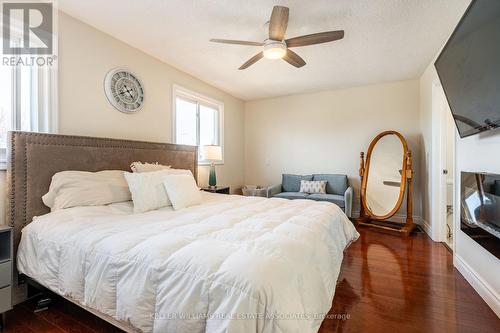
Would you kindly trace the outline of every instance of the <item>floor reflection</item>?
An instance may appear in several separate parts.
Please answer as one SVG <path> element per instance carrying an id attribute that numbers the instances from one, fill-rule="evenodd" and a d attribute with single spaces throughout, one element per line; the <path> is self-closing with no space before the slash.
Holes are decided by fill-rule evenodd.
<path id="1" fill-rule="evenodd" d="M 370 299 L 374 307 L 380 310 L 389 310 L 387 302 L 378 296 L 386 296 L 396 298 L 401 302 L 391 302 L 389 311 L 380 312 L 386 317 L 391 318 L 404 315 L 411 311 L 412 307 L 412 298 L 414 290 L 412 282 L 409 278 L 409 273 L 413 260 L 413 238 L 406 241 L 396 248 L 380 240 L 377 234 L 368 234 L 361 238 L 362 266 L 360 278 L 362 282 L 362 295 Z"/>

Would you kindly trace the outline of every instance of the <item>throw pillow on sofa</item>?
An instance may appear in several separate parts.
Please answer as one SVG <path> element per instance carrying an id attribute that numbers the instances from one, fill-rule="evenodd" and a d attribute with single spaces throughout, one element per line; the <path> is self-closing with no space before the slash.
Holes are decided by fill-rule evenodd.
<path id="1" fill-rule="evenodd" d="M 300 190 L 299 192 L 312 194 L 313 193 L 320 193 L 325 194 L 326 192 L 326 187 L 327 181 L 313 181 L 301 180 L 300 186 Z"/>

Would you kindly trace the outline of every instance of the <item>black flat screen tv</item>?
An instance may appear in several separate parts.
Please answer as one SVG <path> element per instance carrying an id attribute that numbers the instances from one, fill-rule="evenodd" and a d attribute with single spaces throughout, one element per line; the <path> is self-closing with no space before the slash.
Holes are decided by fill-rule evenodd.
<path id="1" fill-rule="evenodd" d="M 435 66 L 458 129 L 461 138 L 500 127 L 500 0 L 473 0 L 436 61 Z"/>
<path id="2" fill-rule="evenodd" d="M 460 227 L 462 231 L 495 256 L 500 259 L 500 175 L 496 174 L 477 173 L 469 172 L 461 172 L 461 211 L 460 215 L 461 219 Z"/>

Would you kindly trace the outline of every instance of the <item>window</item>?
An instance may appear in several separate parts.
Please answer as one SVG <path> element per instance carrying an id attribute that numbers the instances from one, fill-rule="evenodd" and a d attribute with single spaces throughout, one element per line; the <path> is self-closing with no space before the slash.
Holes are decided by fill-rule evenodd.
<path id="1" fill-rule="evenodd" d="M 11 68 L 3 65 L 0 69 L 0 156 L 5 162 L 5 157 L 7 141 L 7 131 L 12 128 L 13 118 L 13 105 L 14 81 L 13 83 L 14 75 L 14 70 Z"/>
<path id="2" fill-rule="evenodd" d="M 206 145 L 220 145 L 222 148 L 222 156 L 224 156 L 223 127 L 223 103 L 174 85 L 173 100 L 173 113 L 174 117 L 173 122 L 173 134 L 174 142 L 178 144 L 197 145 L 198 147 Z M 207 164 L 207 162 L 202 160 L 202 156 L 199 156 L 199 164 Z M 218 164 L 223 164 L 224 157 Z"/>
<path id="3" fill-rule="evenodd" d="M 0 66 L 0 169 L 5 169 L 7 137 L 7 132 L 11 130 L 33 131 L 40 132 L 50 132 L 56 130 L 56 119 L 54 90 L 52 84 L 54 83 L 53 78 L 54 74 L 52 69 L 34 66 L 25 66 L 21 65 L 16 67 L 12 66 Z"/>
<path id="4" fill-rule="evenodd" d="M 56 95 L 56 69 L 51 67 L 46 66 L 42 67 L 25 65 L 9 66 L 1 64 L 0 67 L 0 170 L 5 168 L 7 139 L 7 132 L 11 130 L 33 131 L 40 132 L 55 132 L 57 128 Z M 0 43 L 4 42 L 0 38 Z"/>

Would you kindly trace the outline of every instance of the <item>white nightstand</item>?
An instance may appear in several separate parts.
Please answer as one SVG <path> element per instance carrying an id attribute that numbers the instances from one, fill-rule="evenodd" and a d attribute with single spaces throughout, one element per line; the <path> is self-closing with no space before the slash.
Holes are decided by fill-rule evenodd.
<path id="1" fill-rule="evenodd" d="M 13 252 L 13 240 L 11 227 L 0 225 L 0 312 L 1 316 L 0 329 L 5 325 L 5 313 L 12 308 L 12 300 L 11 289 L 13 274 L 13 262 L 12 258 Z"/>

